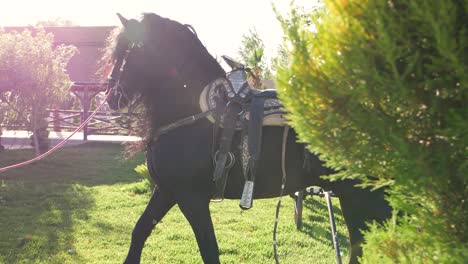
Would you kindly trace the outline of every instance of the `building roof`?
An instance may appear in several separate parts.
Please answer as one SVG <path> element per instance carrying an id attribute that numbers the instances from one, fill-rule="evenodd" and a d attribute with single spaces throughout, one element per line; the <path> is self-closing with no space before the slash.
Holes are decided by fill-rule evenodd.
<path id="1" fill-rule="evenodd" d="M 115 27 L 111 26 L 88 27 L 74 26 L 68 26 L 64 27 L 44 27 L 45 31 L 54 35 L 54 45 L 72 45 L 77 47 L 78 51 L 71 59 L 67 67 L 68 74 L 73 82 L 100 82 L 101 77 L 97 75 L 98 63 L 103 54 L 103 50 L 106 40 Z M 25 30 L 35 31 L 34 27 L 5 27 L 5 32 L 12 32 L 14 31 L 21 32 Z"/>

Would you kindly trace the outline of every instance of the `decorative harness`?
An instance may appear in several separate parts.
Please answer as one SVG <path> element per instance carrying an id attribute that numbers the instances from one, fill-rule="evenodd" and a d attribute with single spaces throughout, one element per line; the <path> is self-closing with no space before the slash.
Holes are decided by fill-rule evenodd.
<path id="1" fill-rule="evenodd" d="M 213 144 L 212 154 L 214 166 L 213 180 L 215 184 L 215 190 L 212 197 L 212 201 L 220 201 L 224 199 L 224 193 L 229 173 L 237 159 L 231 150 L 233 136 L 237 131 L 241 133 L 240 157 L 236 157 L 241 161 L 245 182 L 240 207 L 247 210 L 252 207 L 257 162 L 260 158 L 263 126 L 285 126 L 286 122 L 284 117 L 286 113 L 278 99 L 276 90 L 258 90 L 251 87 L 247 80 L 248 69 L 226 56 L 222 57 L 232 69 L 225 77 L 214 80 L 204 88 L 200 96 L 200 102 L 201 113 L 186 117 L 168 125 L 161 127 L 156 134 L 161 135 L 179 127 L 193 123 L 202 118 L 207 118 L 214 123 Z"/>
<path id="2" fill-rule="evenodd" d="M 285 113 L 282 105 L 277 98 L 277 90 L 258 90 L 251 87 L 247 80 L 247 74 L 250 70 L 227 56 L 221 56 L 232 69 L 225 77 L 216 79 L 206 86 L 200 96 L 200 107 L 202 112 L 181 119 L 159 128 L 155 133 L 156 137 L 183 126 L 191 124 L 203 118 L 207 118 L 214 123 L 213 144 L 212 155 L 214 166 L 213 180 L 216 186 L 211 201 L 220 201 L 224 199 L 224 193 L 229 172 L 235 163 L 236 157 L 231 150 L 233 137 L 237 130 L 241 132 L 240 160 L 242 164 L 245 181 L 240 207 L 247 210 L 252 207 L 257 162 L 260 158 L 263 126 L 286 126 Z M 109 79 L 107 93 L 113 93 L 119 103 L 121 99 L 129 100 L 122 88 L 126 85 L 120 79 L 121 69 L 125 63 L 125 56 L 117 60 Z"/>
<path id="3" fill-rule="evenodd" d="M 211 200 L 218 201 L 223 199 L 229 170 L 233 166 L 236 157 L 231 151 L 233 137 L 236 131 L 241 132 L 240 156 L 245 182 L 240 204 L 240 208 L 247 209 L 252 207 L 257 162 L 260 158 L 262 138 L 262 129 L 264 125 L 285 126 L 284 112 L 282 105 L 277 98 L 276 90 L 258 90 L 251 87 L 247 80 L 248 69 L 226 56 L 222 57 L 232 69 L 225 78 L 220 78 L 207 85 L 200 96 L 200 106 L 203 111 L 214 110 L 214 114 L 208 118 L 214 123 L 213 157 L 215 167 L 213 177 L 216 188 Z"/>

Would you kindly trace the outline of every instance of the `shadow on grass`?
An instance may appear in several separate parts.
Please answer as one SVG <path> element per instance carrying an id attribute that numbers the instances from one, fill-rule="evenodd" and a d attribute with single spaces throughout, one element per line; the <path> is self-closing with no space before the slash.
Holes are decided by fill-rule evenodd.
<path id="1" fill-rule="evenodd" d="M 126 161 L 123 157 L 123 149 L 122 145 L 114 143 L 107 143 L 91 142 L 79 146 L 65 147 L 61 149 L 49 156 L 35 163 L 19 168 L 0 173 L 0 179 L 19 181 L 24 181 L 30 183 L 40 184 L 44 182 L 69 183 L 77 183 L 88 186 L 105 185 L 111 185 L 117 183 L 127 183 L 134 182 L 140 178 L 134 171 L 135 166 L 145 162 L 142 154 Z M 33 158 L 33 150 L 11 150 L 0 153 L 0 167 L 18 163 Z"/>
<path id="2" fill-rule="evenodd" d="M 325 203 L 322 203 L 325 198 L 313 197 L 308 196 L 303 202 L 304 210 L 308 210 L 311 212 L 303 221 L 302 227 L 300 231 L 311 237 L 316 240 L 328 245 L 333 249 L 332 234 L 328 224 L 326 229 L 321 225 L 315 223 L 329 223 L 328 209 Z M 347 238 L 346 234 L 341 234 L 338 231 L 338 242 L 342 250 L 350 244 Z M 337 227 L 339 225 L 338 221 L 343 221 L 341 217 L 342 213 L 341 209 L 333 203 L 333 209 L 335 217 L 335 222 Z M 333 201 L 336 203 L 337 201 Z"/>
<path id="3" fill-rule="evenodd" d="M 29 186 L 25 186 L 21 184 L 9 183 L 2 186 L 0 193 L 4 200 L 0 208 L 0 263 L 16 263 L 19 259 L 23 262 L 36 263 L 60 262 L 68 254 L 74 254 L 74 239 L 72 235 L 74 221 L 88 219 L 87 210 L 95 204 L 93 198 L 85 188 L 75 185 Z M 76 255 L 72 258 L 80 263 L 80 257 Z"/>
<path id="4" fill-rule="evenodd" d="M 83 145 L 61 149 L 56 153 L 34 164 L 2 173 L 0 173 L 0 263 L 62 263 L 70 261 L 70 257 L 78 263 L 84 263 L 83 259 L 75 251 L 74 247 L 75 239 L 73 235 L 76 222 L 87 221 L 89 217 L 88 211 L 96 204 L 90 187 L 100 185 L 109 185 L 134 182 L 139 179 L 133 169 L 137 164 L 141 164 L 143 160 L 141 156 L 136 159 L 125 161 L 120 160 L 122 147 L 117 144 L 92 143 Z M 3 151 L 0 155 L 0 167 L 20 162 L 31 158 L 32 154 L 30 150 Z M 110 230 L 110 226 L 100 226 L 104 230 Z"/>

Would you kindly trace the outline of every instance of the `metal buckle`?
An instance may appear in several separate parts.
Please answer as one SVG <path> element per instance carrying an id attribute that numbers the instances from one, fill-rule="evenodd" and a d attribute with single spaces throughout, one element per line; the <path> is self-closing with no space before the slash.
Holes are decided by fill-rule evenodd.
<path id="1" fill-rule="evenodd" d="M 226 166 L 225 164 L 225 168 L 228 169 L 232 168 L 235 162 L 235 157 L 233 153 L 232 152 L 228 152 L 228 161 Z M 218 160 L 219 150 L 217 150 L 214 155 L 213 159 L 213 163 L 215 167 Z"/>

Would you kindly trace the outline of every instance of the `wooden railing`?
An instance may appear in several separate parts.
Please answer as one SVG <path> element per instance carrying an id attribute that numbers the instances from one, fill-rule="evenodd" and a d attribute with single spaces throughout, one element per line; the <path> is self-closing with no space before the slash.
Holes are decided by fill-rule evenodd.
<path id="1" fill-rule="evenodd" d="M 132 124 L 138 117 L 138 114 L 128 113 L 121 113 L 110 111 L 102 111 L 97 113 L 87 126 L 83 128 L 83 140 L 87 140 L 87 135 L 130 135 Z M 48 109 L 49 113 L 49 117 L 47 118 L 48 130 L 57 132 L 66 131 L 73 131 L 86 119 L 88 115 L 85 116 L 83 111 L 55 109 Z M 23 125 L 10 125 L 6 126 L 0 126 L 5 130 L 28 130 L 29 128 Z"/>
<path id="2" fill-rule="evenodd" d="M 48 109 L 49 113 L 47 120 L 49 130 L 58 132 L 61 131 L 73 131 L 85 120 L 86 120 L 92 110 L 91 105 L 93 100 L 96 99 L 96 95 L 101 94 L 106 85 L 105 83 L 79 82 L 75 82 L 75 83 L 70 90 L 81 102 L 81 110 Z M 98 112 L 96 116 L 83 129 L 83 140 L 87 140 L 87 136 L 90 134 L 111 135 L 129 135 L 131 128 L 133 122 L 138 118 L 138 114 L 128 113 L 120 113 L 108 109 L 108 110 Z M 5 126 L 0 124 L 1 129 L 14 130 L 28 130 L 27 127 L 20 125 L 13 125 Z"/>
<path id="3" fill-rule="evenodd" d="M 132 123 L 138 116 L 137 114 L 129 113 L 120 113 L 112 111 L 100 111 L 96 115 L 84 129 L 83 133 L 84 135 L 95 134 L 111 134 L 128 135 L 131 128 Z M 71 131 L 75 129 L 87 118 L 88 114 L 86 114 L 82 111 L 69 110 L 49 109 L 48 125 L 49 129 L 57 132 L 62 131 Z"/>

